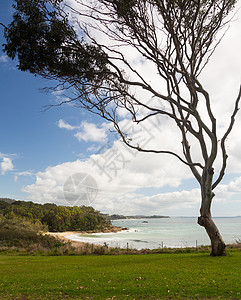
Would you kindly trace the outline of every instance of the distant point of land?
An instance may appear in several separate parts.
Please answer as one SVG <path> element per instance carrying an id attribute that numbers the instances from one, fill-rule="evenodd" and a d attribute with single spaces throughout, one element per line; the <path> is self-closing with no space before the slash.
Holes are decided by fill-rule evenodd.
<path id="1" fill-rule="evenodd" d="M 152 216 L 141 215 L 127 216 L 116 214 L 112 214 L 114 215 L 107 215 L 107 219 L 108 218 L 111 220 L 128 219 L 149 219 L 166 218 L 170 218 L 169 216 L 157 215 L 150 215 Z"/>

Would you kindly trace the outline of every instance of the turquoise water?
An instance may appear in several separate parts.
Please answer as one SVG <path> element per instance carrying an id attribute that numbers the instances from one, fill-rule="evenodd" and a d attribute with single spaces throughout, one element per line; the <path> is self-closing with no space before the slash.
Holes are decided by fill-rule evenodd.
<path id="1" fill-rule="evenodd" d="M 149 249 L 153 249 L 165 247 L 195 247 L 196 245 L 207 245 L 211 243 L 204 229 L 197 224 L 197 218 L 173 218 L 147 219 L 129 219 L 112 221 L 113 225 L 121 227 L 128 227 L 130 230 L 114 233 L 104 233 L 80 235 L 69 235 L 68 237 L 74 240 L 103 245 L 103 244 L 107 244 L 112 247 L 119 247 L 126 248 L 128 242 L 128 248 L 143 249 L 147 248 Z M 241 239 L 241 217 L 234 218 L 213 218 L 218 227 L 226 243 L 235 243 L 235 241 Z"/>

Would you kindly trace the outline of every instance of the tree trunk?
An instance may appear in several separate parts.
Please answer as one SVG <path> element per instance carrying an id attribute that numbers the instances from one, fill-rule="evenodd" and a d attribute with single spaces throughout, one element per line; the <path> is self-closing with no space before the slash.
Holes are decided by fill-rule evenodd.
<path id="1" fill-rule="evenodd" d="M 225 250 L 226 246 L 218 229 L 212 218 L 211 213 L 211 208 L 212 200 L 215 195 L 212 190 L 212 182 L 214 173 L 214 169 L 212 167 L 208 167 L 208 163 L 204 173 L 203 174 L 202 179 L 201 190 L 202 200 L 202 204 L 200 210 L 200 215 L 201 215 L 198 219 L 198 224 L 204 227 L 211 241 L 212 250 L 210 255 L 213 256 L 226 256 Z"/>
<path id="2" fill-rule="evenodd" d="M 213 256 L 226 256 L 225 250 L 226 246 L 219 231 L 217 227 L 212 219 L 211 214 L 207 215 L 201 216 L 198 218 L 198 224 L 204 227 L 211 241 L 212 250 L 210 255 Z"/>

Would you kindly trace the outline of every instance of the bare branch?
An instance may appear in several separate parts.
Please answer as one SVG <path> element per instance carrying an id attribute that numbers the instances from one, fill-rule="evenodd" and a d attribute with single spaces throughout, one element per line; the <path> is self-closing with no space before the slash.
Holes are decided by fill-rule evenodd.
<path id="1" fill-rule="evenodd" d="M 122 131 L 117 123 L 114 123 L 115 128 L 120 135 L 122 139 L 122 140 L 127 146 L 140 152 L 148 153 L 163 154 L 168 154 L 174 156 L 180 160 L 180 161 L 186 165 L 193 167 L 200 167 L 201 169 L 205 168 L 199 163 L 190 163 L 181 158 L 179 155 L 174 152 L 165 150 L 164 150 L 144 149 L 137 145 L 137 146 L 131 144 L 126 137 Z"/>
<path id="2" fill-rule="evenodd" d="M 239 93 L 237 98 L 235 102 L 235 105 L 233 113 L 231 117 L 229 126 L 222 139 L 221 140 L 221 145 L 223 162 L 221 170 L 219 176 L 212 186 L 212 187 L 214 190 L 221 181 L 225 173 L 226 166 L 227 164 L 227 160 L 228 156 L 226 152 L 225 142 L 233 127 L 235 121 L 235 117 L 237 114 L 239 110 L 239 104 L 241 97 L 241 87 L 240 85 Z"/>

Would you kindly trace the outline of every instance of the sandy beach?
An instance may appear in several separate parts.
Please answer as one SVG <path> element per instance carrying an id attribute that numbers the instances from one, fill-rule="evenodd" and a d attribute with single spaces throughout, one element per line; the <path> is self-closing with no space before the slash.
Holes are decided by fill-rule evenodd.
<path id="1" fill-rule="evenodd" d="M 51 235 L 65 242 L 70 242 L 73 247 L 76 248 L 80 248 L 89 243 L 87 243 L 79 241 L 73 241 L 73 240 L 68 238 L 67 236 L 77 234 L 87 234 L 96 233 L 98 232 L 90 231 L 86 232 L 78 231 L 68 231 L 64 232 L 47 232 L 43 234 L 50 235 Z M 124 228 L 113 226 L 110 228 L 106 229 L 100 232 L 107 233 L 115 233 L 119 232 L 123 230 L 127 230 L 129 228 Z M 99 245 L 94 245 L 97 246 Z M 98 233 L 100 233 L 99 231 Z"/>
<path id="2" fill-rule="evenodd" d="M 85 232 L 69 231 L 67 232 L 48 232 L 44 233 L 47 235 L 51 235 L 65 242 L 70 242 L 73 247 L 78 248 L 83 247 L 86 243 L 78 241 L 74 241 L 66 237 L 66 236 L 74 234 L 82 234 Z"/>

